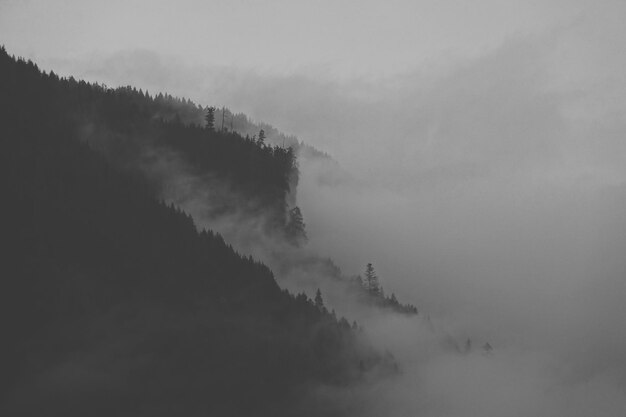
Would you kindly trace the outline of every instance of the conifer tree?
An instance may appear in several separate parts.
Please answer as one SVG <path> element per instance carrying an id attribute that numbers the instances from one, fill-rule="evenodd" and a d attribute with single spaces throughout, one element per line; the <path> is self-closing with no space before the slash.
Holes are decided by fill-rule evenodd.
<path id="1" fill-rule="evenodd" d="M 296 206 L 288 212 L 288 219 L 285 227 L 285 231 L 287 239 L 291 243 L 296 246 L 300 246 L 307 241 L 307 237 L 305 229 L 305 225 L 302 214 L 300 209 Z"/>
<path id="2" fill-rule="evenodd" d="M 359 275 L 357 275 L 355 279 L 356 283 L 360 286 L 358 287 L 364 288 L 365 286 L 365 285 L 361 276 Z"/>
<path id="3" fill-rule="evenodd" d="M 394 293 L 393 292 L 390 298 L 390 301 L 392 305 L 397 306 L 399 303 Z"/>
<path id="4" fill-rule="evenodd" d="M 215 129 L 215 112 L 216 108 L 212 106 L 206 108 L 206 112 L 205 119 L 207 124 L 206 127 L 209 130 L 213 132 Z"/>
<path id="5" fill-rule="evenodd" d="M 318 288 L 315 295 L 314 302 L 316 307 L 321 310 L 324 308 L 324 304 L 320 289 Z"/>
<path id="6" fill-rule="evenodd" d="M 380 289 L 378 278 L 374 270 L 372 263 L 368 263 L 366 267 L 365 276 L 365 280 L 366 288 L 371 295 L 379 295 Z"/>

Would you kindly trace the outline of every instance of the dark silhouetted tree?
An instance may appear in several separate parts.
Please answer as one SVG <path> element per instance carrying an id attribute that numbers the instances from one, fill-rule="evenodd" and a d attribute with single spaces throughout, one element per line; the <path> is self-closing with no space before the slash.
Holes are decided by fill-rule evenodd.
<path id="1" fill-rule="evenodd" d="M 207 125 L 206 123 L 206 128 L 210 130 L 211 131 L 215 131 L 215 112 L 216 108 L 212 106 L 206 108 L 206 113 L 205 118 Z"/>
<path id="2" fill-rule="evenodd" d="M 390 296 L 390 301 L 393 306 L 398 306 L 399 304 L 399 303 L 395 295 L 395 293 L 392 293 L 391 298 Z"/>
<path id="3" fill-rule="evenodd" d="M 366 267 L 365 274 L 365 280 L 366 288 L 370 294 L 374 295 L 378 295 L 380 292 L 380 288 L 378 278 L 374 270 L 372 263 L 368 263 Z"/>
<path id="4" fill-rule="evenodd" d="M 305 225 L 302 214 L 300 209 L 297 206 L 289 211 L 287 223 L 285 229 L 287 240 L 291 243 L 296 246 L 300 246 L 307 241 L 307 237 L 305 229 Z"/>
<path id="5" fill-rule="evenodd" d="M 321 310 L 324 309 L 324 304 L 320 289 L 318 288 L 315 295 L 314 302 L 316 307 Z"/>
<path id="6" fill-rule="evenodd" d="M 261 146 L 263 146 L 265 143 L 266 135 L 265 137 L 265 132 L 262 128 L 259 132 L 259 134 L 257 144 Z"/>
<path id="7" fill-rule="evenodd" d="M 355 281 L 359 287 L 364 288 L 364 283 L 362 277 L 359 275 L 357 275 L 355 279 Z"/>

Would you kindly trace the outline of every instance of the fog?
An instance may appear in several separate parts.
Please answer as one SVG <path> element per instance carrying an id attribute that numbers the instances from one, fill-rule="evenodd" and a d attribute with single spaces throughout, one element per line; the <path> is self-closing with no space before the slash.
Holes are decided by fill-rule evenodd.
<path id="1" fill-rule="evenodd" d="M 370 337 L 397 357 L 403 373 L 397 378 L 371 381 L 356 390 L 321 388 L 317 396 L 340 403 L 362 401 L 368 404 L 354 415 L 616 416 L 626 410 L 626 329 L 624 325 L 626 288 L 626 124 L 622 115 L 626 109 L 625 36 L 622 21 L 626 8 L 618 1 L 518 3 L 508 12 L 498 2 L 482 1 L 464 18 L 464 7 L 454 2 L 450 14 L 423 1 L 425 31 L 411 32 L 415 55 L 392 28 L 396 12 L 377 31 L 394 46 L 378 55 L 359 50 L 352 52 L 331 45 L 328 33 L 305 24 L 314 34 L 304 36 L 302 49 L 280 38 L 291 26 L 271 29 L 272 18 L 261 40 L 278 43 L 257 56 L 245 44 L 253 35 L 226 32 L 226 45 L 239 39 L 240 54 L 210 45 L 213 59 L 199 59 L 195 42 L 178 49 L 170 42 L 163 48 L 149 42 L 109 42 L 88 55 L 84 45 L 75 45 L 71 52 L 37 49 L 37 38 L 15 43 L 17 52 L 42 59 L 45 68 L 114 85 L 133 84 L 153 92 L 163 90 L 207 104 L 222 105 L 273 125 L 331 154 L 338 164 L 319 158 L 301 158 L 298 203 L 303 212 L 310 240 L 306 252 L 331 257 L 347 275 L 362 273 L 366 263 L 372 261 L 386 290 L 421 308 L 418 320 L 389 315 L 368 315 L 352 306 L 331 305 L 339 312 L 363 322 Z M 459 344 L 471 337 L 474 348 L 464 355 L 441 342 L 448 336 Z M 254 18 L 240 2 L 228 13 L 244 26 Z M 315 287 L 304 274 L 280 283 L 294 289 Z M 362 34 L 374 18 L 357 19 L 354 34 Z M 234 222 L 226 221 L 216 228 L 235 237 Z M 257 245 L 245 248 L 271 263 L 271 257 Z M 281 45 L 294 49 L 293 62 L 279 56 Z M 316 39 L 317 55 L 305 52 L 307 40 Z M 6 2 L 4 7 L 18 17 L 27 12 Z M 368 37 L 356 37 L 343 47 L 366 44 Z M 321 284 L 331 304 L 341 299 Z M 479 347 L 487 340 L 495 349 L 487 355 Z M 333 30 L 342 25 L 314 14 Z M 419 36 L 426 34 L 435 40 L 432 45 Z M 377 11 L 368 4 L 365 14 Z"/>

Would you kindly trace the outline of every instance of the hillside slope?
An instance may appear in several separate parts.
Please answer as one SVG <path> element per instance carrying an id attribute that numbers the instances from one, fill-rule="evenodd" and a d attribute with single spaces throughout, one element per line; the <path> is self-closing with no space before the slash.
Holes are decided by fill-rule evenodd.
<path id="1" fill-rule="evenodd" d="M 5 191 L 3 245 L 9 248 L 0 283 L 0 305 L 6 352 L 0 359 L 4 377 L 0 386 L 0 411 L 5 415 L 133 415 L 321 415 L 342 415 L 311 398 L 309 388 L 322 384 L 343 385 L 357 382 L 367 371 L 393 369 L 391 361 L 376 352 L 356 329 L 311 302 L 305 295 L 293 296 L 278 287 L 269 268 L 232 250 L 220 236 L 210 231 L 198 231 L 189 215 L 158 200 L 153 178 L 131 164 L 142 152 L 115 151 L 115 141 L 97 142 L 84 141 L 85 116 L 77 109 L 81 108 L 119 140 L 153 137 L 173 128 L 172 139 L 181 132 L 205 152 L 240 155 L 247 150 L 258 157 L 259 166 L 276 166 L 276 177 L 256 175 L 202 159 L 197 168 L 255 187 L 276 188 L 276 195 L 287 192 L 286 175 L 289 169 L 275 152 L 233 136 L 230 144 L 221 136 L 205 136 L 203 129 L 150 119 L 139 109 L 124 111 L 125 93 L 92 87 L 40 72 L 34 64 L 9 57 L 3 49 L 0 53 L 0 135 L 2 139 L 2 186 Z M 112 149 L 96 152 L 86 143 L 105 143 Z M 178 144 L 170 146 L 189 158 L 196 153 Z"/>

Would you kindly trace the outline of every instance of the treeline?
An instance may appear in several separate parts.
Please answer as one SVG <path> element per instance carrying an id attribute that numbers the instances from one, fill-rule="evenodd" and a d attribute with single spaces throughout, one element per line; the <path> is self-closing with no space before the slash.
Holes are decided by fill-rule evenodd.
<path id="1" fill-rule="evenodd" d="M 268 144 L 292 148 L 297 155 L 312 158 L 323 158 L 332 160 L 331 156 L 304 142 L 299 140 L 296 136 L 285 134 L 272 125 L 262 122 L 257 122 L 251 119 L 245 113 L 235 113 L 225 107 L 214 109 L 214 125 L 216 130 L 235 132 L 245 137 L 254 139 L 258 138 L 260 132 L 262 130 Z M 203 115 L 197 112 L 196 116 L 197 120 Z"/>
<path id="2" fill-rule="evenodd" d="M 7 415 L 273 415 L 316 415 L 316 402 L 306 395 L 311 384 L 350 384 L 372 369 L 393 369 L 392 359 L 378 354 L 350 324 L 317 307 L 306 295 L 295 297 L 278 287 L 269 268 L 234 251 L 219 235 L 207 230 L 198 231 L 189 215 L 159 200 L 149 178 L 103 156 L 82 140 L 86 113 L 94 120 L 103 120 L 124 141 L 149 124 L 161 133 L 160 141 L 178 140 L 177 148 L 184 154 L 237 146 L 259 153 L 259 164 L 280 165 L 274 150 L 256 147 L 233 135 L 233 144 L 219 144 L 228 138 L 178 121 L 151 121 L 149 112 L 132 100 L 139 95 L 123 90 L 111 90 L 42 73 L 34 64 L 10 57 L 3 49 L 0 53 L 0 122 L 3 205 L 4 211 L 2 240 L 5 251 L 0 291 L 4 354 L 0 358 L 0 414 Z M 211 166 L 215 159 L 197 161 L 199 168 L 265 184 L 285 190 L 280 184 Z"/>
<path id="3" fill-rule="evenodd" d="M 386 295 L 384 289 L 380 284 L 378 276 L 375 271 L 372 263 L 368 263 L 365 269 L 364 278 L 359 275 L 354 278 L 352 288 L 363 302 L 382 308 L 388 308 L 396 312 L 409 315 L 418 315 L 418 309 L 414 305 L 408 304 L 401 304 L 397 299 L 394 293 L 389 296 Z"/>
<path id="4" fill-rule="evenodd" d="M 132 87 L 114 88 L 69 78 L 61 78 L 52 72 L 43 74 L 32 61 L 13 59 L 3 48 L 0 52 L 0 70 L 4 79 L 12 82 L 5 84 L 3 93 L 14 100 L 20 109 L 20 116 L 35 124 L 53 107 L 60 110 L 65 118 L 71 121 L 80 139 L 89 143 L 92 148 L 102 153 L 110 163 L 119 168 L 131 170 L 144 169 L 144 174 L 153 172 L 156 154 L 169 152 L 180 158 L 195 176 L 209 175 L 231 186 L 246 204 L 235 206 L 237 199 L 220 199 L 221 206 L 216 208 L 214 214 L 237 210 L 255 214 L 262 214 L 267 221 L 267 230 L 283 231 L 290 219 L 288 196 L 297 187 L 298 169 L 294 148 L 267 144 L 255 138 L 243 136 L 232 131 L 207 129 L 203 122 L 206 110 L 190 101 L 161 94 L 154 96 Z M 154 179 L 150 184 L 158 193 L 161 182 Z M 44 108 L 42 102 L 51 107 Z"/>

